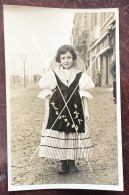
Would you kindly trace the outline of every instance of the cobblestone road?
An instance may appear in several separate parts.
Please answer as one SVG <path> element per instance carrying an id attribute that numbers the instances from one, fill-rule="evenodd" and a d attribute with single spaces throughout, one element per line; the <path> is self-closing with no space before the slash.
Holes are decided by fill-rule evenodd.
<path id="1" fill-rule="evenodd" d="M 58 172 L 59 165 L 59 161 L 44 159 L 38 157 L 38 152 L 35 156 L 32 162 L 30 164 L 30 159 L 33 153 L 39 145 L 40 141 L 41 132 L 44 113 L 44 102 L 36 97 L 40 90 L 37 85 L 29 87 L 29 86 L 25 89 L 21 88 L 17 88 L 11 90 L 11 121 L 12 131 L 11 140 L 12 162 L 11 161 L 12 169 L 11 167 L 12 175 L 12 185 L 21 185 L 44 184 L 54 184 L 59 183 L 68 184 L 72 183 L 81 184 L 95 184 L 114 185 L 118 185 L 117 164 L 117 143 L 116 120 L 116 106 L 117 105 L 113 104 L 112 91 L 107 88 L 95 88 L 92 92 L 94 99 L 89 101 L 90 120 L 88 123 L 90 132 L 94 146 L 94 154 L 92 159 L 89 160 L 93 170 L 92 174 L 85 160 L 77 160 L 76 162 L 79 169 L 79 173 L 71 173 L 64 175 L 59 175 Z"/>

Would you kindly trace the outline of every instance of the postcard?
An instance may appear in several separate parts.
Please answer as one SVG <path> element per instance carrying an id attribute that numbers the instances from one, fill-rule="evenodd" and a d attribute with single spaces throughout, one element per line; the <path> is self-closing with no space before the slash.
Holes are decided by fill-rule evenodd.
<path id="1" fill-rule="evenodd" d="M 8 158 L 8 190 L 12 191 L 46 189 L 89 189 L 123 191 L 123 185 L 122 144 L 121 132 L 120 80 L 119 37 L 119 11 L 117 8 L 105 9 L 70 9 L 4 5 L 4 26 L 5 48 L 6 76 L 7 126 Z"/>

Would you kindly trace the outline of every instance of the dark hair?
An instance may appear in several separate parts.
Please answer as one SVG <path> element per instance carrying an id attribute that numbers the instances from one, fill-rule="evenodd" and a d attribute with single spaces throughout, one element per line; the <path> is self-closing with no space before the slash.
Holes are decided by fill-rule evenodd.
<path id="1" fill-rule="evenodd" d="M 64 53 L 70 52 L 72 54 L 73 60 L 73 61 L 77 59 L 77 56 L 72 46 L 68 45 L 64 45 L 60 47 L 57 52 L 56 58 L 56 62 L 59 62 L 60 64 L 60 55 L 62 54 L 66 54 Z"/>

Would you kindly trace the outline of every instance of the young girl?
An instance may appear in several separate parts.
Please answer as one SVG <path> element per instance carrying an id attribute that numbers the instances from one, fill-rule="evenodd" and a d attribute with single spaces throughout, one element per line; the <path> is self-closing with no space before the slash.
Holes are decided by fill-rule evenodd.
<path id="1" fill-rule="evenodd" d="M 60 160 L 60 168 L 59 173 L 62 174 L 70 172 L 78 172 L 78 169 L 75 164 L 75 159 L 90 158 L 92 154 L 92 148 L 91 139 L 88 130 L 87 122 L 89 118 L 87 103 L 87 100 L 92 98 L 92 96 L 87 90 L 94 87 L 94 84 L 89 76 L 85 73 L 78 70 L 74 67 L 75 61 L 77 58 L 76 54 L 73 48 L 69 45 L 63 45 L 58 49 L 56 57 L 56 62 L 58 62 L 59 66 L 53 70 L 49 71 L 41 78 L 39 82 L 39 86 L 43 89 L 38 96 L 42 99 L 45 99 L 45 107 L 46 113 L 43 125 L 41 143 L 39 149 L 39 157 L 43 157 L 48 158 Z"/>

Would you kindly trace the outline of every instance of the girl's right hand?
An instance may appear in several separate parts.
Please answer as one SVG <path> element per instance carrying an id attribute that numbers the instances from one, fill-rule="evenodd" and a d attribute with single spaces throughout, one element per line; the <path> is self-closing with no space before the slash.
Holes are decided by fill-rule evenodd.
<path id="1" fill-rule="evenodd" d="M 48 113 L 49 113 L 49 105 L 50 95 L 48 95 L 45 99 L 45 112 Z"/>

